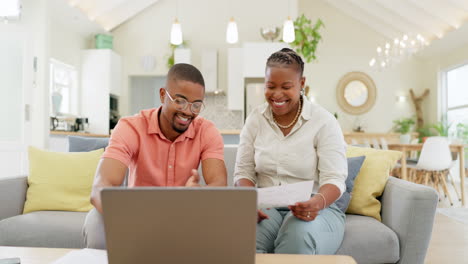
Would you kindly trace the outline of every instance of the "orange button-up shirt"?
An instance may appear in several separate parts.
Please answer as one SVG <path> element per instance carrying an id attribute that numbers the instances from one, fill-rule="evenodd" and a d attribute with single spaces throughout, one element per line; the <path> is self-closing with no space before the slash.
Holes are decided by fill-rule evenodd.
<path id="1" fill-rule="evenodd" d="M 221 135 L 212 122 L 201 117 L 194 118 L 188 129 L 173 142 L 167 139 L 159 128 L 158 114 L 161 108 L 155 109 L 142 110 L 138 115 L 120 119 L 111 136 L 109 144 L 102 157 L 119 160 L 129 168 L 128 186 L 184 186 L 191 174 L 191 169 L 198 169 L 201 160 L 212 158 L 224 160 L 223 155 L 224 145 Z"/>

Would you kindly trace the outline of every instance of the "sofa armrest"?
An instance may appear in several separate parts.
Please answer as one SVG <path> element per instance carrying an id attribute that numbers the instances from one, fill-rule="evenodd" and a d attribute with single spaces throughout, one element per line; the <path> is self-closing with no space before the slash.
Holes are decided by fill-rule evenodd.
<path id="1" fill-rule="evenodd" d="M 28 185 L 27 182 L 27 176 L 20 176 L 16 177 L 0 178 L 0 202 L 0 220 L 14 216 L 22 214 L 24 205 L 26 198 L 26 193 Z"/>
<path id="2" fill-rule="evenodd" d="M 410 263 L 414 264 L 419 263 L 424 263 L 426 254 L 431 237 L 438 200 L 438 194 L 433 188 L 399 179 L 390 176 L 381 199 L 382 207 L 382 222 L 396 232 L 400 243 L 400 257 L 399 264 L 403 264 Z"/>

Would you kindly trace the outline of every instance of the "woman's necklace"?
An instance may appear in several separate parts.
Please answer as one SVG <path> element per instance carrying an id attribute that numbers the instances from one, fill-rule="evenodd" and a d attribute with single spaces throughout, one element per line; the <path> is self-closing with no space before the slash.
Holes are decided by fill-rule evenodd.
<path id="1" fill-rule="evenodd" d="M 294 119 L 291 123 L 287 125 L 283 125 L 279 124 L 279 123 L 275 118 L 273 113 L 273 119 L 277 126 L 283 129 L 287 129 L 291 127 L 297 120 L 301 112 L 302 108 L 302 99 L 301 97 L 298 110 Z"/>

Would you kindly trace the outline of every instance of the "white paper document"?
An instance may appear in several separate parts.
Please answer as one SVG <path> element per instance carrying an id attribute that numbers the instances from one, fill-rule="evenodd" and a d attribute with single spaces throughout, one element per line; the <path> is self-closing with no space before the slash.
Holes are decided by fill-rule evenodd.
<path id="1" fill-rule="evenodd" d="M 108 264 L 107 254 L 106 250 L 89 249 L 85 248 L 87 249 L 75 250 L 68 253 L 64 256 L 52 263 L 55 264 L 84 264 L 82 263 L 91 264 Z"/>
<path id="2" fill-rule="evenodd" d="M 258 195 L 258 208 L 286 207 L 289 205 L 293 205 L 297 202 L 301 202 L 309 200 L 311 196 L 313 188 L 314 181 L 304 181 L 302 182 L 272 187 L 260 188 L 257 189 Z"/>

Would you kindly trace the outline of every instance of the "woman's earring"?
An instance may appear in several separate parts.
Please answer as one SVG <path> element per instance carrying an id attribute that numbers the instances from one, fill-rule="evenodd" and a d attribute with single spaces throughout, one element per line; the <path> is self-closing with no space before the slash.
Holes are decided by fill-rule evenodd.
<path id="1" fill-rule="evenodd" d="M 303 95 L 304 97 L 304 89 L 301 89 L 300 93 L 302 97 Z"/>

